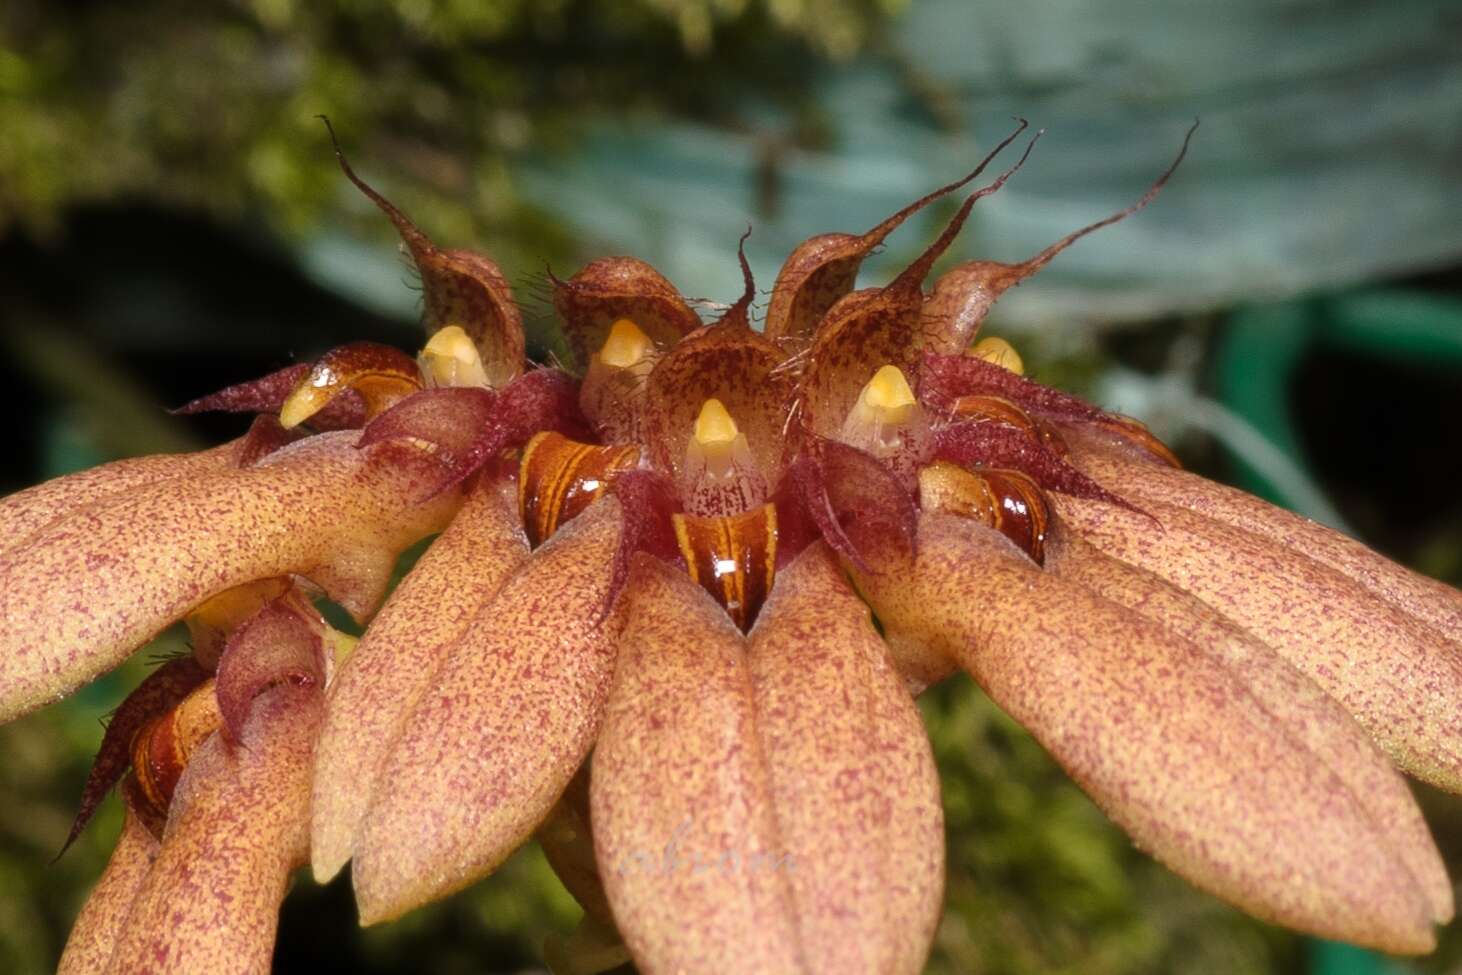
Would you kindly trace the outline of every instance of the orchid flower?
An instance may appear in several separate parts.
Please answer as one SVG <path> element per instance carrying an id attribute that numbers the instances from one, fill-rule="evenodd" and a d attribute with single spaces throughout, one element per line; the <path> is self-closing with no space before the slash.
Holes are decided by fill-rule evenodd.
<path id="1" fill-rule="evenodd" d="M 779 272 L 761 330 L 750 321 L 755 286 L 743 255 L 744 294 L 709 325 L 656 269 L 632 257 L 606 257 L 551 285 L 575 371 L 527 365 L 519 312 L 502 273 L 484 256 L 441 249 L 340 160 L 346 175 L 393 221 L 422 277 L 428 340 L 418 354 L 358 343 L 185 406 L 258 414 L 244 438 L 203 453 L 122 461 L 26 490 L 0 503 L 0 719 L 10 720 L 76 689 L 183 619 L 194 653 L 163 665 L 130 695 L 107 730 L 72 836 L 118 784 L 127 813 L 112 861 L 76 922 L 62 972 L 263 972 L 291 871 L 306 863 L 321 883 L 349 864 L 362 924 L 382 923 L 474 883 L 535 837 L 596 930 L 612 932 L 642 972 L 919 972 L 940 919 L 945 867 L 939 780 L 914 697 L 962 670 L 1029 731 L 1138 845 L 1195 885 L 1272 923 L 1398 953 L 1426 953 L 1453 912 L 1451 882 L 1401 773 L 1462 793 L 1462 594 L 1408 571 L 1344 536 L 1190 473 L 1142 424 L 1030 379 L 1009 342 L 977 334 L 994 301 L 1078 240 L 1152 202 L 1184 154 L 1132 205 L 1018 264 L 970 261 L 928 280 L 975 205 L 1012 177 L 1032 150 L 989 183 L 965 190 L 1026 127 L 1024 122 L 974 170 L 861 234 L 820 234 L 797 247 Z M 958 191 L 967 195 L 942 234 L 886 285 L 854 291 L 862 261 L 916 211 Z M 323 593 L 367 626 L 358 644 L 329 628 L 312 605 Z M 387 599 L 387 578 L 401 550 L 440 533 Z"/>

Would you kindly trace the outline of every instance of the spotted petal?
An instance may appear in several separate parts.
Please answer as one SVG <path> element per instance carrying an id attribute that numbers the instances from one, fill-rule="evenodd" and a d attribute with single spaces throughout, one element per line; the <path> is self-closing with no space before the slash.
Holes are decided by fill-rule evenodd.
<path id="1" fill-rule="evenodd" d="M 459 500 L 446 494 L 427 504 L 415 504 L 416 486 L 435 462 L 414 448 L 388 444 L 357 452 L 352 433 L 322 434 L 273 453 L 257 466 L 160 482 L 109 502 L 79 509 L 33 536 L 24 547 L 0 556 L 0 721 L 10 720 L 68 691 L 115 665 L 170 623 L 218 592 L 257 579 L 291 573 L 306 574 L 349 610 L 362 617 L 380 600 L 397 552 L 418 538 L 440 528 Z"/>
<path id="2" fill-rule="evenodd" d="M 498 595 L 469 624 L 406 720 L 377 777 L 374 794 L 356 841 L 353 877 L 362 923 L 377 923 L 451 893 L 492 871 L 529 837 L 548 812 L 586 756 L 598 731 L 613 669 L 615 618 L 597 621 L 609 582 L 607 568 L 617 545 L 620 520 L 617 500 L 603 499 L 563 527 L 509 578 Z"/>
<path id="3" fill-rule="evenodd" d="M 527 544 L 515 515 L 513 499 L 501 482 L 483 481 L 469 494 L 458 515 L 415 565 L 372 623 L 329 689 L 327 714 L 317 746 L 313 791 L 311 856 L 316 880 L 324 883 L 350 858 L 353 841 L 377 780 L 379 768 L 417 699 L 430 685 L 442 661 L 512 571 L 527 557 Z"/>
<path id="4" fill-rule="evenodd" d="M 231 467 L 239 440 L 206 450 L 186 453 L 153 455 L 116 461 L 54 479 L 11 495 L 0 501 L 0 552 L 7 552 L 17 547 L 36 532 L 76 509 L 165 481 L 225 470 Z"/>
<path id="5" fill-rule="evenodd" d="M 135 900 L 147 877 L 159 849 L 158 841 L 128 806 L 124 815 L 122 830 L 103 874 L 89 895 L 73 925 L 57 969 L 57 975 L 104 975 Z"/>
<path id="6" fill-rule="evenodd" d="M 1261 536 L 1173 505 L 1146 502 L 1151 519 L 1103 503 L 1053 495 L 1061 516 L 1104 552 L 1150 571 L 1203 600 L 1265 642 L 1342 703 L 1375 738 L 1402 769 L 1441 788 L 1462 793 L 1462 717 L 1454 703 L 1462 697 L 1462 649 L 1392 607 L 1347 576 Z"/>
<path id="7" fill-rule="evenodd" d="M 110 975 L 184 975 L 205 971 L 215 975 L 249 975 L 269 970 L 279 910 L 292 870 L 306 859 L 311 748 L 323 708 L 319 689 L 285 684 L 257 698 L 238 747 L 231 747 L 216 733 L 195 752 L 178 785 L 159 853 L 130 913 L 109 968 Z"/>
<path id="8" fill-rule="evenodd" d="M 1237 675 L 1262 706 L 1337 776 L 1368 815 L 1427 895 L 1436 922 L 1445 924 L 1453 915 L 1453 891 L 1431 834 L 1405 782 L 1376 743 L 1336 701 L 1267 646 L 1202 601 L 1150 573 L 1105 555 L 1058 524 L 1047 546 L 1045 568 L 1063 578 L 1076 582 L 1189 640 L 1213 660 Z"/>
<path id="9" fill-rule="evenodd" d="M 938 776 L 923 723 L 860 599 L 849 589 L 827 547 L 812 546 L 783 571 L 749 638 L 747 662 L 755 709 L 803 962 L 811 972 L 921 972 L 941 911 L 944 868 L 943 822 Z"/>
<path id="10" fill-rule="evenodd" d="M 1123 458 L 1118 454 L 1081 449 L 1080 440 L 1073 445 L 1081 467 L 1119 493 L 1181 506 L 1201 515 L 1249 530 L 1301 553 L 1350 577 L 1401 611 L 1425 621 L 1453 643 L 1462 644 L 1462 591 L 1398 565 L 1355 539 L 1242 491 L 1182 470 Z"/>
<path id="11" fill-rule="evenodd" d="M 722 608 L 680 570 L 640 555 L 622 599 L 626 621 L 614 687 L 591 773 L 591 812 L 600 872 L 616 921 L 640 969 L 648 974 L 724 972 L 730 959 L 739 970 L 771 974 L 801 972 L 784 851 L 778 844 L 768 779 L 756 731 L 744 638 Z"/>
<path id="12" fill-rule="evenodd" d="M 1340 780 L 1278 723 L 1239 679 L 1185 639 L 1078 586 L 1037 568 L 996 531 L 954 516 L 927 515 L 921 520 L 919 557 L 906 573 L 858 576 L 886 628 L 915 634 L 955 658 L 1012 717 L 1024 724 L 1104 810 L 1142 846 L 1189 880 L 1265 919 L 1329 937 L 1406 953 L 1432 949 L 1432 907 L 1411 874 Z"/>

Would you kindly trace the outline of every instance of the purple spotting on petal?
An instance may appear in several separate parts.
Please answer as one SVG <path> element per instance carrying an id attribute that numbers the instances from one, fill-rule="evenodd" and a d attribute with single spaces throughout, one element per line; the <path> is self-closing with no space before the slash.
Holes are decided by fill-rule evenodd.
<path id="1" fill-rule="evenodd" d="M 670 516 L 681 509 L 672 481 L 657 472 L 642 469 L 620 472 L 609 488 L 620 503 L 622 514 L 621 534 L 611 568 L 610 584 L 600 616 L 601 621 L 608 616 L 619 594 L 628 580 L 633 557 L 636 552 L 646 552 L 664 561 L 683 565 Z"/>
<path id="2" fill-rule="evenodd" d="M 216 692 L 225 735 L 232 742 L 239 742 L 254 699 L 268 689 L 286 683 L 304 687 L 323 687 L 326 673 L 324 635 L 325 623 L 297 592 L 290 592 L 266 605 L 238 628 L 225 645 L 218 666 Z"/>
<path id="3" fill-rule="evenodd" d="M 1054 452 L 1047 444 L 1016 427 L 996 421 L 974 420 L 947 424 L 934 430 L 933 456 L 966 467 L 1012 468 L 1027 475 L 1043 488 L 1082 498 L 1107 502 L 1139 513 L 1141 509 L 1106 489 Z"/>
<path id="4" fill-rule="evenodd" d="M 885 464 L 864 451 L 841 442 L 810 436 L 787 473 L 795 494 L 800 496 L 804 511 L 830 546 L 864 571 L 870 571 L 869 555 L 876 561 L 891 548 L 901 556 L 913 556 L 917 515 L 914 499 Z"/>

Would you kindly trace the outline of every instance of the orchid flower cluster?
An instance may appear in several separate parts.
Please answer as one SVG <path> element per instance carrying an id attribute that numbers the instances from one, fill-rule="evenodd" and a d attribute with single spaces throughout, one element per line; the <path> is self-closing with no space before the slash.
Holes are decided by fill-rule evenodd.
<path id="1" fill-rule="evenodd" d="M 340 160 L 345 175 L 393 221 L 421 277 L 427 340 L 418 355 L 360 342 L 184 406 L 256 414 L 245 436 L 209 451 L 120 461 L 34 487 L 0 502 L 0 720 L 11 720 L 77 689 L 182 620 L 192 651 L 155 669 L 115 712 L 86 787 L 73 837 L 114 787 L 126 808 L 114 855 L 77 920 L 60 965 L 64 973 L 266 972 L 290 875 L 305 864 L 322 883 L 349 864 L 362 924 L 384 922 L 473 884 L 534 837 L 591 921 L 614 933 L 642 972 L 919 972 L 940 916 L 945 865 L 940 785 L 914 696 L 962 670 L 1021 723 L 1138 845 L 1197 886 L 1272 923 L 1398 953 L 1427 952 L 1453 912 L 1452 885 L 1401 773 L 1462 793 L 1462 596 L 1328 529 L 1186 471 L 1142 424 L 1027 378 L 1010 343 L 977 334 L 993 303 L 1080 238 L 1147 205 L 1183 156 L 1136 203 L 1017 264 L 971 260 L 928 280 L 978 200 L 1001 189 L 1031 151 L 989 183 L 967 190 L 1026 127 L 1024 122 L 973 171 L 860 234 L 824 233 L 799 244 L 780 269 L 760 330 L 752 326 L 753 279 L 742 255 L 745 293 L 709 325 L 656 269 L 632 257 L 599 258 L 551 288 L 574 368 L 527 365 L 520 312 L 504 275 L 483 255 L 440 248 Z M 941 234 L 891 282 L 855 290 L 861 263 L 915 212 L 961 190 L 968 194 Z M 329 627 L 315 606 L 326 595 L 366 626 L 358 642 Z M 398 554 L 440 533 L 386 599 Z"/>

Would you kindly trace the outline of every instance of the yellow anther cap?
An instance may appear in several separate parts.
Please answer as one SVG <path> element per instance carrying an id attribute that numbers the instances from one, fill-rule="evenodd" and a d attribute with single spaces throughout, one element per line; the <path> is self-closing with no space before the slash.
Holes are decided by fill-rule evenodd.
<path id="1" fill-rule="evenodd" d="M 897 410 L 913 405 L 916 400 L 913 392 L 901 370 L 892 364 L 887 364 L 878 369 L 864 389 L 864 402 L 871 407 L 888 410 Z"/>
<path id="2" fill-rule="evenodd" d="M 1023 375 L 1023 361 L 1018 353 L 1009 342 L 999 337 L 991 336 L 981 339 L 967 350 L 966 354 L 998 365 L 1018 375 Z"/>
<path id="3" fill-rule="evenodd" d="M 722 402 L 714 397 L 705 401 L 694 424 L 694 439 L 698 445 L 707 446 L 733 443 L 738 435 L 739 431 L 734 421 Z"/>
<path id="4" fill-rule="evenodd" d="M 599 355 L 600 360 L 606 365 L 622 368 L 628 368 L 641 362 L 652 350 L 653 344 L 647 335 L 629 318 L 621 318 L 614 322 Z"/>

